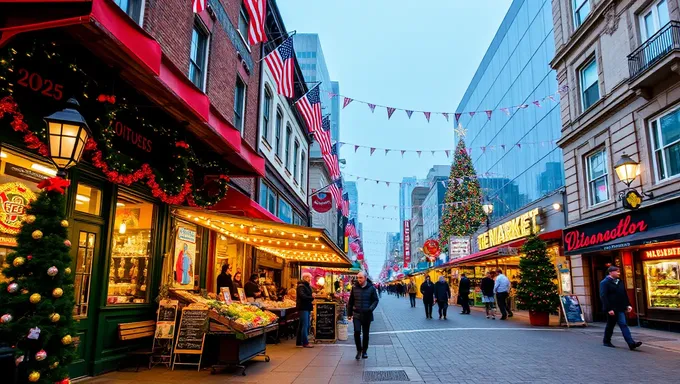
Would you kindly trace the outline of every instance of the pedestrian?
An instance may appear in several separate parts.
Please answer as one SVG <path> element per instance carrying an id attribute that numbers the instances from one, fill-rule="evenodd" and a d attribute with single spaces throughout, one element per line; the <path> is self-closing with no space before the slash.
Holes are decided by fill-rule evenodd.
<path id="1" fill-rule="evenodd" d="M 414 308 L 416 307 L 416 285 L 413 279 L 414 278 L 410 278 L 407 288 L 407 289 L 409 296 L 411 307 Z"/>
<path id="2" fill-rule="evenodd" d="M 470 314 L 469 296 L 471 284 L 469 279 L 467 278 L 465 273 L 461 273 L 461 278 L 459 284 L 459 299 L 462 306 L 462 310 L 461 314 Z"/>
<path id="3" fill-rule="evenodd" d="M 314 348 L 309 343 L 308 337 L 309 333 L 311 311 L 313 310 L 313 305 L 314 295 L 310 283 L 312 279 L 311 273 L 307 272 L 302 274 L 302 280 L 298 281 L 296 292 L 296 305 L 299 315 L 299 324 L 297 332 L 296 345 L 297 347 L 308 348 Z"/>
<path id="4" fill-rule="evenodd" d="M 231 290 L 233 285 L 231 272 L 229 264 L 223 264 L 221 268 L 221 274 L 217 278 L 216 284 L 217 288 L 216 294 L 221 296 L 221 288 L 225 287 Z"/>
<path id="5" fill-rule="evenodd" d="M 423 303 L 425 308 L 426 318 L 428 319 L 432 319 L 432 312 L 434 301 L 434 285 L 431 281 L 429 275 L 425 275 L 425 282 L 420 285 L 420 291 L 423 297 Z"/>
<path id="6" fill-rule="evenodd" d="M 365 359 L 368 358 L 367 351 L 369 344 L 370 325 L 374 318 L 373 313 L 377 306 L 379 301 L 377 292 L 371 281 L 367 277 L 366 273 L 362 271 L 357 274 L 357 280 L 351 291 L 347 307 L 348 319 L 353 322 L 355 343 L 357 351 L 356 357 L 357 361 L 361 358 Z M 360 337 L 363 332 L 363 341 Z"/>
<path id="7" fill-rule="evenodd" d="M 496 296 L 498 307 L 501 313 L 501 317 L 500 320 L 507 320 L 508 316 L 507 300 L 509 296 L 510 286 L 510 282 L 508 278 L 503 274 L 501 268 L 496 270 L 497 275 L 496 280 L 494 286 L 494 292 Z M 512 317 L 512 313 L 510 311 L 510 317 Z"/>
<path id="8" fill-rule="evenodd" d="M 603 310 L 608 314 L 603 343 L 603 345 L 609 347 L 615 347 L 611 342 L 614 326 L 618 324 L 624 338 L 628 345 L 630 350 L 634 350 L 642 345 L 642 342 L 635 342 L 627 325 L 626 320 L 626 314 L 633 310 L 623 283 L 620 279 L 620 271 L 619 267 L 613 266 L 608 267 L 608 275 L 600 283 L 600 298 L 602 302 Z"/>
<path id="9" fill-rule="evenodd" d="M 486 276 L 482 279 L 480 288 L 482 292 L 482 302 L 484 303 L 486 312 L 486 318 L 489 319 L 490 318 L 494 320 L 496 319 L 496 313 L 494 303 L 495 303 L 494 294 L 494 283 L 493 276 L 491 271 L 487 271 Z"/>
<path id="10" fill-rule="evenodd" d="M 397 284 L 397 295 L 400 299 L 403 296 L 404 292 L 404 287 L 402 283 L 400 282 L 398 283 Z"/>
<path id="11" fill-rule="evenodd" d="M 258 274 L 251 274 L 250 279 L 245 285 L 244 288 L 246 298 L 260 298 L 262 294 L 258 282 Z"/>
<path id="12" fill-rule="evenodd" d="M 449 284 L 446 281 L 444 276 L 440 276 L 439 281 L 435 284 L 434 293 L 438 305 L 439 319 L 447 318 L 447 314 L 448 302 L 451 296 Z"/>

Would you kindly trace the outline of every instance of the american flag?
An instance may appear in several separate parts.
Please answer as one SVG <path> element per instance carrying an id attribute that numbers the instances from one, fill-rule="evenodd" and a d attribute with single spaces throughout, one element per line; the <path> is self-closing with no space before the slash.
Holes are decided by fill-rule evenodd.
<path id="1" fill-rule="evenodd" d="M 264 59 L 276 82 L 278 93 L 290 98 L 294 98 L 294 68 L 295 68 L 293 39 L 289 37 L 280 45 L 270 53 Z"/>
<path id="2" fill-rule="evenodd" d="M 322 117 L 319 87 L 320 84 L 318 84 L 313 88 L 299 100 L 296 102 L 296 106 L 303 116 L 307 124 L 309 131 L 313 133 L 322 128 Z"/>
<path id="3" fill-rule="evenodd" d="M 245 5 L 250 18 L 248 35 L 250 45 L 254 45 L 258 43 L 267 41 L 267 37 L 265 31 L 266 5 L 266 0 L 245 0 Z"/>
<path id="4" fill-rule="evenodd" d="M 331 152 L 327 154 L 322 154 L 323 159 L 330 174 L 332 179 L 336 179 L 340 177 L 341 172 L 340 171 L 338 157 L 337 147 L 337 143 L 332 146 Z"/>
<path id="5" fill-rule="evenodd" d="M 342 183 L 341 179 L 337 179 L 329 186 L 329 190 L 334 199 L 336 203 L 336 208 L 340 209 L 341 208 L 342 200 Z"/>
<path id="6" fill-rule="evenodd" d="M 206 1 L 208 0 L 192 0 L 192 4 L 193 12 L 196 13 L 201 13 L 206 7 Z"/>
<path id="7" fill-rule="evenodd" d="M 328 115 L 322 118 L 322 129 L 314 132 L 314 135 L 318 143 L 319 143 L 322 155 L 330 155 L 332 151 L 332 147 L 330 131 L 331 127 L 330 120 L 330 116 Z"/>
<path id="8" fill-rule="evenodd" d="M 356 229 L 355 223 L 354 219 L 349 219 L 345 229 L 345 236 L 350 237 L 357 238 L 358 236 Z"/>
<path id="9" fill-rule="evenodd" d="M 343 216 L 345 217 L 349 217 L 349 198 L 348 193 L 344 193 L 342 197 L 342 207 L 341 211 Z"/>

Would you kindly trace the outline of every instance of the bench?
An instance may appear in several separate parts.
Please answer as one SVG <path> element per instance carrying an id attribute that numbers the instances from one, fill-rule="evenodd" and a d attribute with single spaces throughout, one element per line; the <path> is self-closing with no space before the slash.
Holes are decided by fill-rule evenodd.
<path id="1" fill-rule="evenodd" d="M 118 324 L 118 337 L 120 341 L 127 341 L 140 339 L 144 338 L 153 337 L 155 333 L 156 323 L 154 320 L 144 321 L 124 323 Z M 150 358 L 152 354 L 152 349 L 140 349 L 128 351 L 127 356 L 128 359 L 134 359 L 136 364 L 136 371 L 139 371 L 140 362 L 144 360 L 138 357 L 146 356 L 149 364 L 149 370 L 151 367 Z"/>

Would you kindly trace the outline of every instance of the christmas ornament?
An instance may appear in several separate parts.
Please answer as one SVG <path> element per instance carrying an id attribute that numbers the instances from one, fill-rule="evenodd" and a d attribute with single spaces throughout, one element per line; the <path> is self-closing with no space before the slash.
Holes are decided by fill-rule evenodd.
<path id="1" fill-rule="evenodd" d="M 24 220 L 26 223 L 31 224 L 36 221 L 36 216 L 32 215 L 27 215 Z"/>
<path id="2" fill-rule="evenodd" d="M 19 287 L 17 283 L 10 283 L 7 288 L 7 291 L 10 293 L 15 293 L 17 292 Z"/>
<path id="3" fill-rule="evenodd" d="M 40 302 L 41 300 L 41 295 L 37 293 L 35 293 L 31 295 L 29 299 L 32 304 L 36 304 Z"/>
<path id="4" fill-rule="evenodd" d="M 57 313 L 52 313 L 50 316 L 50 321 L 55 323 L 59 321 L 60 319 L 60 315 Z"/>
<path id="5" fill-rule="evenodd" d="M 33 256 L 32 255 L 28 255 L 27 258 L 27 260 L 30 260 L 28 261 L 32 260 Z"/>
<path id="6" fill-rule="evenodd" d="M 21 294 L 27 294 L 30 292 L 26 289 L 22 289 L 21 292 Z"/>
<path id="7" fill-rule="evenodd" d="M 41 331 L 39 327 L 35 327 L 30 329 L 29 328 L 29 333 L 27 337 L 29 339 L 36 340 L 39 338 Z"/>
<path id="8" fill-rule="evenodd" d="M 69 275 L 71 274 L 71 270 L 70 267 L 66 267 L 64 271 L 65 275 Z"/>
<path id="9" fill-rule="evenodd" d="M 17 366 L 23 362 L 24 360 L 24 356 L 22 355 L 20 356 L 18 356 L 15 360 L 15 365 Z"/>
<path id="10" fill-rule="evenodd" d="M 37 186 L 38 188 L 43 189 L 48 192 L 55 192 L 63 194 L 65 193 L 65 189 L 70 185 L 70 181 L 59 177 L 53 177 L 48 179 L 43 179 Z"/>
<path id="11" fill-rule="evenodd" d="M 51 369 L 55 369 L 59 366 L 59 362 L 57 361 L 52 362 L 49 366 L 50 368 Z"/>
<path id="12" fill-rule="evenodd" d="M 61 226 L 65 228 L 69 226 L 69 222 L 67 220 L 63 220 L 60 222 Z"/>
<path id="13" fill-rule="evenodd" d="M 63 295 L 63 291 L 62 288 L 56 287 L 52 292 L 52 296 L 56 298 L 58 298 L 62 296 Z"/>
<path id="14" fill-rule="evenodd" d="M 47 355 L 46 351 L 45 351 L 41 349 L 41 350 L 36 353 L 35 358 L 38 361 L 40 361 L 44 360 L 47 356 Z"/>
<path id="15" fill-rule="evenodd" d="M 62 337 L 61 341 L 63 345 L 68 345 L 72 343 L 72 337 L 69 335 L 64 335 L 66 336 Z"/>
<path id="16" fill-rule="evenodd" d="M 25 258 L 20 256 L 18 257 L 16 257 L 13 261 L 13 266 L 18 267 L 22 266 L 25 262 Z"/>
<path id="17" fill-rule="evenodd" d="M 11 314 L 5 314 L 0 317 L 0 323 L 7 323 L 11 322 L 13 318 Z"/>
<path id="18" fill-rule="evenodd" d="M 40 373 L 37 371 L 33 371 L 29 374 L 28 378 L 30 382 L 37 382 L 40 378 Z"/>
<path id="19" fill-rule="evenodd" d="M 69 378 L 64 378 L 63 380 L 55 382 L 54 384 L 71 384 L 71 382 Z"/>
<path id="20" fill-rule="evenodd" d="M 52 266 L 48 268 L 47 273 L 49 276 L 53 277 L 57 275 L 58 273 L 58 268 L 57 270 L 56 266 Z"/>
<path id="21" fill-rule="evenodd" d="M 64 243 L 67 247 L 71 247 L 72 244 L 70 240 L 69 241 L 68 239 L 64 241 Z"/>
<path id="22" fill-rule="evenodd" d="M 39 230 L 36 230 L 32 232 L 32 238 L 37 240 L 42 238 L 43 237 L 43 233 Z"/>

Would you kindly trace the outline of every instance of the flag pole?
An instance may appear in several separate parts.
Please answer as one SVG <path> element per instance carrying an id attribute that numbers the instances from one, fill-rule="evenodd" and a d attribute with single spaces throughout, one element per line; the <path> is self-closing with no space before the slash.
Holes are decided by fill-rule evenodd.
<path id="1" fill-rule="evenodd" d="M 329 188 L 336 183 L 337 179 L 336 180 L 325 186 L 317 190 L 316 190 L 310 194 L 310 197 L 322 192 L 327 189 Z"/>
<path id="2" fill-rule="evenodd" d="M 286 36 L 286 38 L 266 55 L 264 56 L 260 59 L 256 61 L 256 63 L 260 63 L 261 62 L 273 52 L 290 39 L 296 34 L 296 33 L 295 29 L 294 31 L 290 32 L 283 36 Z M 270 41 L 263 44 L 263 47 L 273 42 Z"/>
<path id="3" fill-rule="evenodd" d="M 293 103 L 296 104 L 301 100 L 310 92 L 314 89 L 314 88 L 319 87 L 322 82 L 317 82 L 315 86 L 311 88 L 297 100 Z"/>

